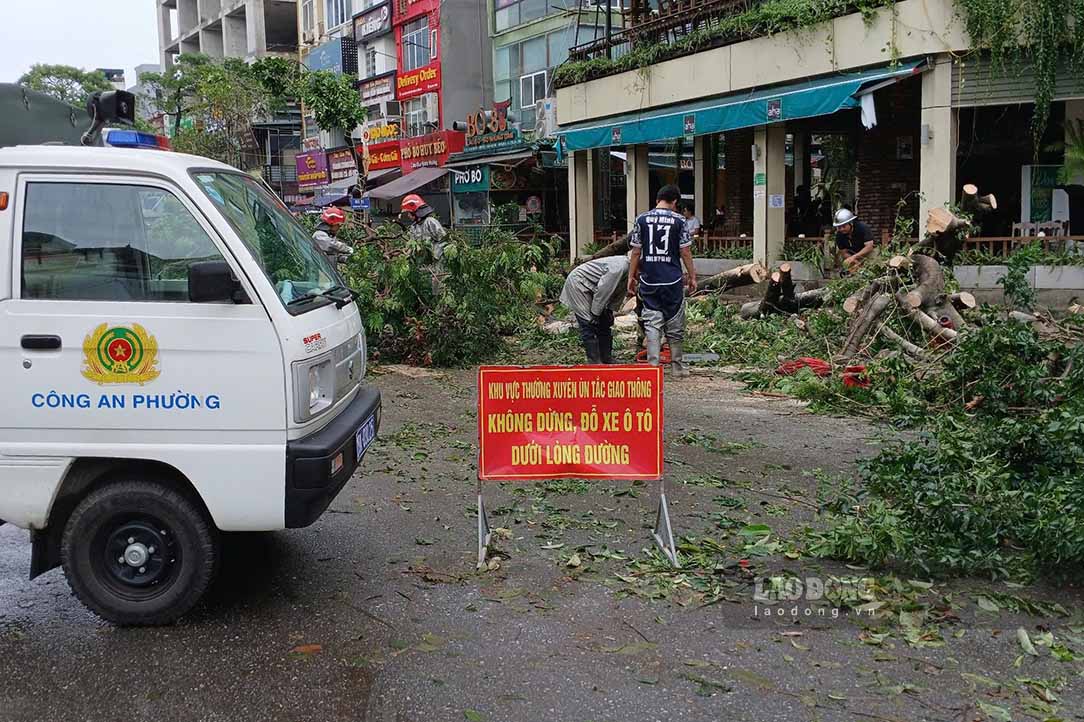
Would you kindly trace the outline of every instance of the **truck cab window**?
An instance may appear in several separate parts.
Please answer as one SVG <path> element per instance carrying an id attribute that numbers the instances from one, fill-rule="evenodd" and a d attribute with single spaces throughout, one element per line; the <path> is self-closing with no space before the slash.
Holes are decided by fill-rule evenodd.
<path id="1" fill-rule="evenodd" d="M 217 247 L 175 195 L 155 187 L 109 184 L 32 182 L 27 185 L 22 241 L 22 297 L 28 299 L 61 300 L 188 302 L 188 270 L 194 262 L 223 259 Z"/>

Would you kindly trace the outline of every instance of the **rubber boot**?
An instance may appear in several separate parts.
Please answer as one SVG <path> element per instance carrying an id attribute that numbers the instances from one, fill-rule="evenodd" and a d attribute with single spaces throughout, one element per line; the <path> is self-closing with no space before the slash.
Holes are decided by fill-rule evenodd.
<path id="1" fill-rule="evenodd" d="M 686 378 L 690 376 L 690 371 L 684 363 L 682 341 L 670 341 L 671 361 L 671 370 L 673 378 Z"/>
<path id="2" fill-rule="evenodd" d="M 660 364 L 660 356 L 662 343 L 661 338 L 657 333 L 653 333 L 649 330 L 646 334 L 647 358 L 647 362 L 652 366 L 658 367 Z"/>
<path id="3" fill-rule="evenodd" d="M 603 363 L 600 351 L 600 344 L 598 339 L 592 339 L 590 340 L 584 340 L 584 345 L 588 364 L 599 364 Z"/>
<path id="4" fill-rule="evenodd" d="M 600 334 L 598 339 L 601 363 L 606 364 L 612 364 L 616 363 L 613 357 L 613 338 L 612 331 L 608 331 Z"/>

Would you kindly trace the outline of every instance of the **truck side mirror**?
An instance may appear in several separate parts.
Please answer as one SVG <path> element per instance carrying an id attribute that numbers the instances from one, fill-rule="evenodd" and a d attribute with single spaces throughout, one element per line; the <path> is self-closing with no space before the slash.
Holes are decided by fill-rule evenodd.
<path id="1" fill-rule="evenodd" d="M 226 261 L 203 261 L 194 263 L 189 267 L 188 276 L 188 293 L 190 302 L 222 302 L 231 301 L 235 303 L 248 303 L 249 300 L 241 285 L 239 280 Z"/>

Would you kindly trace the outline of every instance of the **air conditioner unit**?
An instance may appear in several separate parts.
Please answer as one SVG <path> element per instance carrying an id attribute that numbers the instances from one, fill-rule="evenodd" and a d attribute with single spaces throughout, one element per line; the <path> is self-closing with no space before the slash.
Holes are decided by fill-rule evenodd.
<path id="1" fill-rule="evenodd" d="M 556 106 L 556 98 L 550 97 L 537 101 L 535 108 L 535 127 L 534 132 L 536 138 L 549 138 L 555 136 L 557 127 Z"/>
<path id="2" fill-rule="evenodd" d="M 401 110 L 399 102 L 394 100 L 386 100 L 379 103 L 379 111 L 381 116 L 388 120 L 398 120 L 401 116 Z"/>
<path id="3" fill-rule="evenodd" d="M 424 96 L 425 100 L 425 105 L 426 115 L 431 123 L 435 123 L 439 125 L 439 106 L 438 95 L 435 93 L 430 93 Z"/>
<path id="4" fill-rule="evenodd" d="M 308 31 L 304 31 L 302 36 L 304 44 L 309 44 L 315 42 L 315 33 L 310 30 Z"/>

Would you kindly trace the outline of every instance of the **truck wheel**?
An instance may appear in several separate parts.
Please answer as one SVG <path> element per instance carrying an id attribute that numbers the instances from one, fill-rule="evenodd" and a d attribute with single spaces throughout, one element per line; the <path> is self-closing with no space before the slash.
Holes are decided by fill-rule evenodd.
<path id="1" fill-rule="evenodd" d="M 171 623 L 191 609 L 202 596 L 212 581 L 218 560 L 217 531 L 196 504 L 172 489 L 152 482 L 124 481 L 96 489 L 77 505 L 64 529 L 61 546 L 62 564 L 71 588 L 86 606 L 105 620 L 121 625 L 158 625 Z"/>

